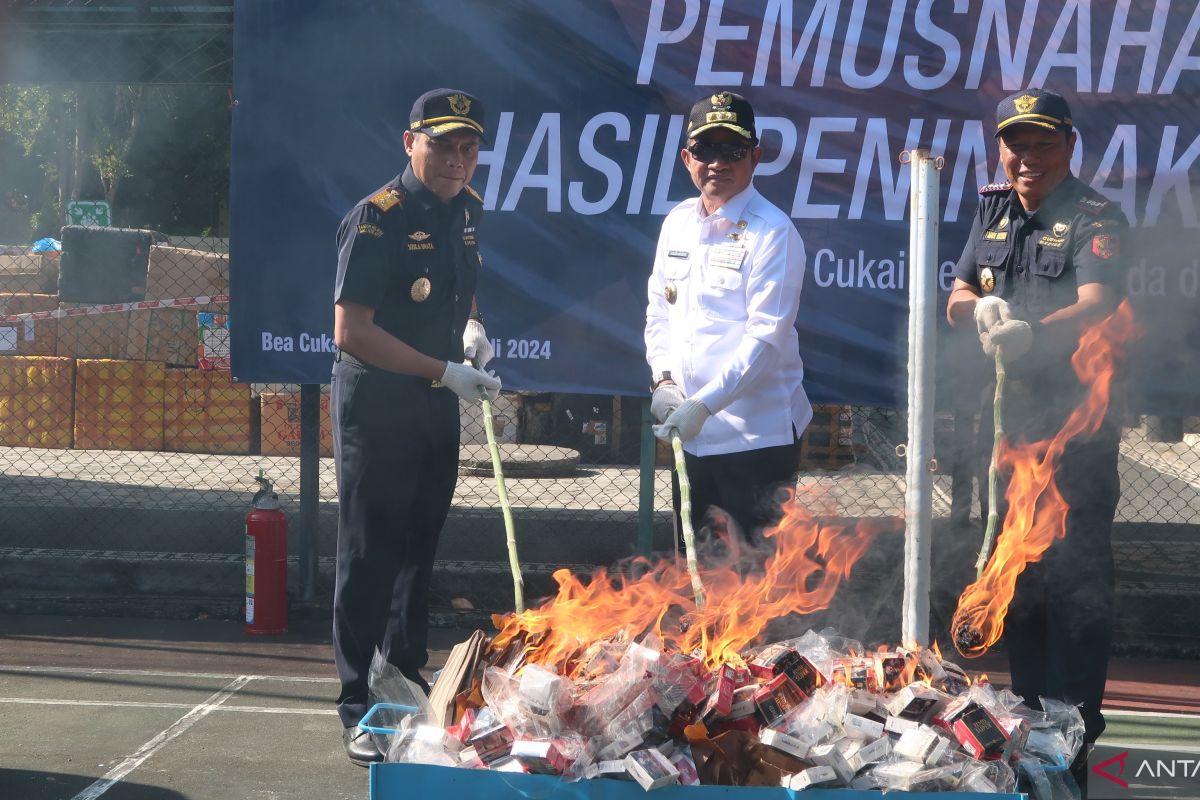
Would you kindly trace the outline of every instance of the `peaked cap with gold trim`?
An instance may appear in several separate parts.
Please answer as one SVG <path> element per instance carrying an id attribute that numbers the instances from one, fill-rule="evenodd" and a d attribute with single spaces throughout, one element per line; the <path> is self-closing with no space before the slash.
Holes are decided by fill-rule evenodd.
<path id="1" fill-rule="evenodd" d="M 410 113 L 410 130 L 422 132 L 432 137 L 436 137 L 457 130 L 466 130 L 473 131 L 485 140 L 484 110 L 481 102 L 471 94 L 461 90 L 442 88 L 429 91 L 421 95 L 415 102 Z"/>
<path id="2" fill-rule="evenodd" d="M 1017 124 L 1030 124 L 1053 130 L 1069 132 L 1073 129 L 1071 113 L 1068 103 L 1061 95 L 1043 89 L 1031 88 L 1009 96 L 998 104 L 996 115 L 997 121 L 996 136 L 1008 127 Z"/>

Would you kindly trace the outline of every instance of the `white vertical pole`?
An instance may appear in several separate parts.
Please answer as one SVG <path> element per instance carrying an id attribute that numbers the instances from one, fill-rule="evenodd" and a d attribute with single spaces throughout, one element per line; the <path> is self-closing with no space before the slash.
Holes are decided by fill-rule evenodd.
<path id="1" fill-rule="evenodd" d="M 902 642 L 907 645 L 929 646 L 929 609 L 932 507 L 934 394 L 933 374 L 936 337 L 935 317 L 940 205 L 938 171 L 942 159 L 932 159 L 926 150 L 913 150 L 909 155 L 911 173 L 910 192 L 908 368 L 908 434 L 906 463 L 904 589 L 902 616 Z"/>

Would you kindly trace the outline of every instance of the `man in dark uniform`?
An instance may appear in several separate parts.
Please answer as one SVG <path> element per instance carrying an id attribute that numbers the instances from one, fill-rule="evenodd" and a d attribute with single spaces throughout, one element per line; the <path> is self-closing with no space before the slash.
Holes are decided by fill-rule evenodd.
<path id="1" fill-rule="evenodd" d="M 345 216 L 338 233 L 338 264 L 335 288 L 335 340 L 339 350 L 332 377 L 332 416 L 339 497 L 339 521 L 332 643 L 342 688 L 337 703 L 346 751 L 353 762 L 364 766 L 383 757 L 370 738 L 355 727 L 367 710 L 369 668 L 376 648 L 409 679 L 429 690 L 418 669 L 427 663 L 427 595 L 438 540 L 456 485 L 459 436 L 459 397 L 475 403 L 484 389 L 495 399 L 501 382 L 481 369 L 493 354 L 474 304 L 477 273 L 482 264 L 476 237 L 483 202 L 468 184 L 476 168 L 485 119 L 480 101 L 465 92 L 439 88 L 423 95 L 415 102 L 403 140 L 410 163 L 404 173 L 359 203 Z M 471 358 L 479 368 L 461 363 Z"/>
<path id="2" fill-rule="evenodd" d="M 1121 248 L 1128 238 L 1127 220 L 1115 205 L 1070 174 L 1070 162 L 1076 139 L 1066 99 L 1049 91 L 1030 89 L 1004 99 L 997 108 L 998 151 L 1009 182 L 984 186 L 972 231 L 957 265 L 947 313 L 952 325 L 974 317 L 984 351 L 992 357 L 999 346 L 1007 374 L 1004 402 L 1004 433 L 1013 442 L 1052 439 L 1086 393 L 1069 362 L 1082 330 L 1112 312 L 1118 300 L 1127 262 Z M 1053 476 L 1069 509 L 1063 537 L 1021 574 L 1004 626 L 1014 691 L 1036 708 L 1040 696 L 1079 704 L 1085 723 L 1085 742 L 1091 745 L 1105 728 L 1101 712 L 1110 646 L 1114 587 L 1111 530 L 1120 490 L 1118 475 L 1119 416 L 1113 408 L 1097 433 L 1069 441 Z M 993 388 L 987 388 L 979 441 L 981 454 L 991 453 Z M 1073 770 L 1082 787 L 1086 768 L 1086 746 Z"/>

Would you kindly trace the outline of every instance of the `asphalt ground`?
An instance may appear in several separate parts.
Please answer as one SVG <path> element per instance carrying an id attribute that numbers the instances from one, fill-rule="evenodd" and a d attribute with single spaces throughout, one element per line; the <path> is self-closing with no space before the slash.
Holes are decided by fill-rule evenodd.
<path id="1" fill-rule="evenodd" d="M 216 620 L 193 621 L 0 615 L 0 800 L 366 800 L 369 796 L 367 770 L 352 765 L 343 754 L 333 702 L 337 691 L 327 622 L 314 620 L 295 622 L 287 635 L 249 636 L 240 623 Z M 1186 752 L 1200 752 L 1200 672 L 1195 661 L 1118 658 L 1112 662 L 1106 704 L 1110 724 L 1103 741 L 1121 745 L 1152 744 Z M 433 629 L 430 672 L 442 664 L 452 646 L 470 634 L 464 629 Z M 1002 654 L 990 654 L 967 665 L 1001 684 L 1007 681 Z"/>

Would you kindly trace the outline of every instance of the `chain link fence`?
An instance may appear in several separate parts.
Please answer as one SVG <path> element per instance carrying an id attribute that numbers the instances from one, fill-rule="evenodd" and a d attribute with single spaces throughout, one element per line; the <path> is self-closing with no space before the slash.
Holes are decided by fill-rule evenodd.
<path id="1" fill-rule="evenodd" d="M 237 615 L 241 600 L 244 518 L 260 471 L 273 480 L 293 523 L 292 552 L 299 563 L 300 480 L 301 392 L 298 386 L 234 384 L 228 370 L 230 260 L 222 229 L 226 189 L 216 183 L 205 215 L 216 224 L 150 210 L 181 202 L 182 187 L 112 215 L 119 228 L 68 227 L 64 197 L 34 197 L 22 210 L 50 207 L 60 215 L 52 226 L 45 216 L 0 248 L 0 598 L 9 609 L 113 607 L 115 597 L 174 614 L 181 606 L 200 614 Z M 553 570 L 612 564 L 646 549 L 671 551 L 670 452 L 655 442 L 652 471 L 643 482 L 644 398 L 505 392 L 493 409 L 530 599 L 553 592 Z M 1119 638 L 1128 645 L 1194 651 L 1197 634 L 1187 626 L 1183 610 L 1196 600 L 1200 559 L 1200 457 L 1196 419 L 1129 418 L 1121 451 L 1122 496 L 1115 533 L 1121 604 Z M 846 591 L 862 624 L 897 636 L 905 479 L 896 447 L 905 437 L 904 414 L 888 409 L 820 406 L 802 441 L 799 485 L 825 494 L 831 518 L 880 521 L 897 535 L 879 538 Z M 511 608 L 512 598 L 503 528 L 479 406 L 463 405 L 461 476 L 442 541 L 434 605 L 462 614 Z M 974 420 L 968 413 L 938 413 L 934 543 L 934 628 L 944 629 L 958 592 L 970 577 L 981 534 L 976 490 L 967 467 Z M 320 396 L 316 511 L 307 535 L 318 561 L 310 577 L 293 573 L 294 602 L 318 608 L 330 596 L 337 507 L 328 400 L 325 386 Z M 34 237 L 57 238 L 64 249 L 32 252 Z M 52 195 L 59 188 L 53 175 L 39 190 Z M 198 97 L 219 105 L 219 92 Z"/>

